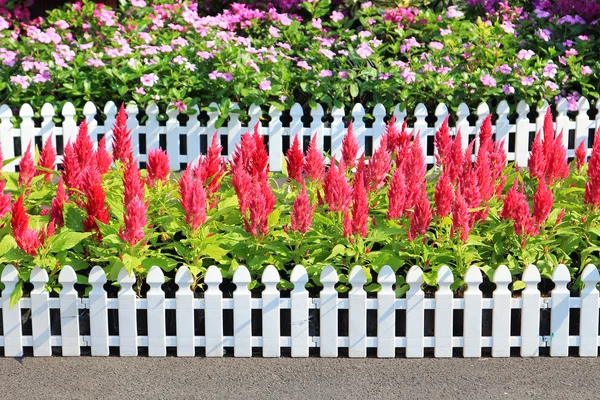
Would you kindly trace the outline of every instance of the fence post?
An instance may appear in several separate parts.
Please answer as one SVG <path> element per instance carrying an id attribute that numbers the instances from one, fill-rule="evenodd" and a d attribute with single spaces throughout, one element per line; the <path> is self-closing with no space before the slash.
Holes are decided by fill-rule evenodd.
<path id="1" fill-rule="evenodd" d="M 365 273 L 361 265 L 357 265 L 351 270 L 348 281 L 352 286 L 348 296 L 349 304 L 349 357 L 366 357 L 367 318 L 366 299 L 366 293 L 363 287 L 367 281 Z"/>
<path id="2" fill-rule="evenodd" d="M 234 329 L 234 357 L 252 357 L 252 338 L 251 303 L 251 294 L 248 287 L 251 281 L 251 276 L 246 266 L 239 265 L 233 275 L 233 283 L 236 285 L 236 289 L 233 293 L 234 311 L 233 309 Z"/>
<path id="3" fill-rule="evenodd" d="M 393 116 L 396 118 L 395 123 L 396 129 L 400 130 L 407 116 L 407 111 L 405 107 L 401 112 L 400 107 L 398 103 L 394 108 L 393 112 Z"/>
<path id="4" fill-rule="evenodd" d="M 493 280 L 496 285 L 493 295 L 492 328 L 492 357 L 510 357 L 510 339 L 511 305 L 511 293 L 507 286 L 512 282 L 511 273 L 505 265 L 501 265 L 494 271 Z"/>
<path id="5" fill-rule="evenodd" d="M 159 128 L 160 130 L 159 122 L 157 119 L 159 112 L 159 108 L 156 103 L 152 102 L 148 106 L 146 110 L 146 114 L 148 117 L 145 124 L 146 130 L 146 155 L 153 149 L 159 148 Z M 167 141 L 170 139 L 167 135 Z"/>
<path id="6" fill-rule="evenodd" d="M 365 129 L 364 116 L 366 115 L 365 110 L 362 104 L 358 103 L 353 106 L 352 112 L 353 121 L 352 125 L 353 129 L 353 134 L 355 135 L 359 148 L 357 156 L 360 157 L 365 151 Z"/>
<path id="7" fill-rule="evenodd" d="M 482 317 L 482 293 L 478 286 L 483 282 L 481 271 L 478 267 L 473 265 L 469 267 L 465 275 L 465 281 L 467 288 L 464 293 L 464 306 L 463 329 L 464 342 L 463 351 L 463 357 L 470 358 L 481 358 Z"/>
<path id="8" fill-rule="evenodd" d="M 453 347 L 453 292 L 449 289 L 454 281 L 454 276 L 448 266 L 444 265 L 439 270 L 437 276 L 437 281 L 439 288 L 435 294 L 435 340 L 434 357 L 452 357 Z"/>
<path id="9" fill-rule="evenodd" d="M 525 282 L 526 286 L 522 293 L 523 305 L 521 312 L 521 336 L 522 340 L 520 352 L 521 357 L 536 357 L 539 355 L 540 313 L 540 293 L 537 286 L 541 280 L 539 271 L 535 265 L 529 265 L 525 270 L 521 279 Z"/>
<path id="10" fill-rule="evenodd" d="M 374 121 L 372 127 L 372 141 L 373 153 L 380 147 L 381 143 L 381 138 L 385 132 L 386 126 L 384 119 L 386 116 L 386 108 L 381 104 L 379 103 L 375 105 L 373 112 Z"/>
<path id="11" fill-rule="evenodd" d="M 272 265 L 268 265 L 263 272 L 261 279 L 265 287 L 262 293 L 262 325 L 263 347 L 263 357 L 280 357 L 280 294 L 276 287 L 280 280 L 280 276 L 276 268 Z"/>
<path id="12" fill-rule="evenodd" d="M 131 131 L 131 135 L 132 151 L 134 160 L 139 159 L 139 122 L 137 119 L 137 116 L 139 112 L 138 105 L 129 103 L 131 104 L 127 104 L 125 109 L 127 116 L 127 124 L 126 122 L 127 129 Z"/>
<path id="13" fill-rule="evenodd" d="M 20 278 L 15 267 L 9 264 L 2 270 L 1 280 L 4 285 L 4 289 L 1 296 L 2 306 L 3 333 L 4 339 L 4 351 L 5 357 L 23 357 L 22 336 L 21 313 L 20 301 L 16 303 L 13 307 L 10 307 L 11 297 Z"/>
<path id="14" fill-rule="evenodd" d="M 205 131 L 207 135 L 207 142 L 209 146 L 212 141 L 215 134 L 219 134 L 216 127 L 216 123 L 219 117 L 220 113 L 219 109 L 217 104 L 213 102 L 209 104 L 209 109 L 207 112 L 208 117 L 209 117 Z M 232 142 L 228 134 L 227 136 L 227 150 L 228 160 L 231 160 L 230 156 L 233 151 Z M 226 127 L 222 126 L 221 129 L 222 130 L 228 131 Z"/>
<path id="15" fill-rule="evenodd" d="M 282 142 L 283 134 L 283 128 L 281 120 L 282 112 L 277 108 L 271 105 L 269 112 L 271 119 L 268 130 L 269 142 L 269 160 L 270 170 L 275 171 L 281 171 L 283 163 L 283 140 Z"/>
<path id="16" fill-rule="evenodd" d="M 552 279 L 556 287 L 552 290 L 551 297 L 552 301 L 551 318 L 551 333 L 552 337 L 550 351 L 550 356 L 568 356 L 569 342 L 569 331 L 570 293 L 566 286 L 570 282 L 571 277 L 567 267 L 563 264 L 559 264 L 553 272 Z"/>
<path id="17" fill-rule="evenodd" d="M 568 149 L 569 135 L 569 117 L 567 116 L 568 106 L 568 101 L 564 97 L 559 100 L 557 107 L 557 111 L 558 115 L 555 119 L 556 126 L 556 130 L 555 132 L 556 136 L 562 134 L 562 139 L 565 149 Z"/>
<path id="18" fill-rule="evenodd" d="M 124 267 L 119 272 L 117 280 L 121 287 L 118 293 L 118 308 L 119 344 L 120 356 L 138 356 L 137 339 L 137 322 L 136 295 L 132 288 L 135 281 L 135 277 L 133 273 L 129 274 Z"/>
<path id="19" fill-rule="evenodd" d="M 3 155 L 5 159 L 10 159 L 15 156 L 14 143 L 12 133 L 13 123 L 12 125 L 11 119 L 13 116 L 12 110 L 6 104 L 0 105 L 0 136 L 2 139 L 0 143 Z M 14 171 L 15 161 L 6 166 L 7 170 Z"/>
<path id="20" fill-rule="evenodd" d="M 590 104 L 588 100 L 584 97 L 579 99 L 578 109 L 578 113 L 576 117 L 576 127 L 574 147 L 575 149 L 579 146 L 581 142 L 584 142 L 584 146 L 587 150 L 588 144 L 586 140 L 589 134 L 589 129 L 592 125 L 589 117 L 588 112 L 590 108 Z"/>
<path id="21" fill-rule="evenodd" d="M 32 271 L 30 277 L 30 282 L 35 286 L 30 295 L 31 299 L 31 312 L 34 356 L 51 356 L 52 352 L 50 339 L 51 335 L 51 331 L 49 307 L 49 295 L 45 287 L 48 281 L 48 275 L 46 271 L 37 266 Z"/>
<path id="22" fill-rule="evenodd" d="M 55 149 L 56 147 L 55 134 L 53 134 L 54 125 L 53 118 L 55 114 L 54 108 L 50 103 L 45 103 L 42 108 L 41 113 L 43 120 L 41 125 L 40 134 L 42 137 L 42 142 L 44 143 L 50 138 L 52 138 L 52 143 Z M 6 138 L 6 136 L 2 136 L 0 137 Z"/>
<path id="23" fill-rule="evenodd" d="M 460 129 L 462 142 L 461 145 L 463 150 L 467 148 L 469 140 L 468 139 L 470 128 L 468 118 L 470 114 L 470 108 L 464 103 L 460 103 L 457 114 L 457 120 L 455 136 Z"/>
<path id="24" fill-rule="evenodd" d="M 196 113 L 189 115 L 189 118 L 186 124 L 186 136 L 187 140 L 186 145 L 187 164 L 190 165 L 197 162 L 199 160 L 200 152 L 200 132 L 201 130 L 199 118 L 199 109 L 197 105 L 194 105 L 191 109 L 196 111 Z M 210 147 L 211 142 L 207 140 L 207 148 Z"/>
<path id="25" fill-rule="evenodd" d="M 179 122 L 177 118 L 179 114 L 178 110 L 172 105 L 168 105 L 167 112 L 168 119 L 166 123 L 167 149 L 166 149 L 169 156 L 170 164 L 170 170 L 180 170 L 180 147 Z"/>
<path id="26" fill-rule="evenodd" d="M 377 294 L 377 320 L 378 324 L 377 329 L 377 358 L 393 358 L 395 355 L 395 303 L 396 297 L 392 286 L 396 281 L 395 273 L 389 265 L 385 265 L 380 270 L 378 276 L 378 282 L 381 286 L 381 290 Z"/>
<path id="27" fill-rule="evenodd" d="M 192 276 L 187 266 L 183 266 L 178 269 L 175 278 L 175 282 L 178 287 L 176 294 L 176 318 L 177 352 L 177 357 L 191 357 L 195 355 L 194 336 L 194 306 L 193 304 L 194 296 L 190 286 L 193 282 Z"/>
<path id="28" fill-rule="evenodd" d="M 63 267 L 59 275 L 59 281 L 63 287 L 59 295 L 60 299 L 61 330 L 62 344 L 62 356 L 80 356 L 80 343 L 79 314 L 78 305 L 79 301 L 77 291 L 73 288 L 77 281 L 77 277 L 75 271 L 68 265 Z"/>
<path id="29" fill-rule="evenodd" d="M 104 134 L 107 151 L 111 152 L 113 148 L 113 144 L 112 142 L 113 138 L 113 134 L 112 129 L 116 120 L 116 116 L 118 112 L 117 107 L 113 101 L 108 101 L 104 108 L 104 114 L 106 115 L 106 119 L 104 122 L 104 126 L 105 134 Z M 65 146 L 67 141 L 64 141 Z"/>
<path id="30" fill-rule="evenodd" d="M 83 114 L 87 123 L 88 127 L 88 131 L 91 141 L 97 149 L 98 138 L 97 127 L 97 122 L 95 118 L 96 112 L 96 107 L 93 102 L 87 101 L 83 108 Z"/>
<path id="31" fill-rule="evenodd" d="M 164 282 L 164 275 L 161 269 L 157 266 L 153 266 L 148 273 L 146 281 L 150 288 L 146 295 L 147 299 L 147 313 L 148 353 L 149 357 L 166 357 L 166 337 L 165 314 L 165 294 L 161 287 Z"/>
<path id="32" fill-rule="evenodd" d="M 598 314 L 599 306 L 599 294 L 596 286 L 600 279 L 600 275 L 595 265 L 589 263 L 585 268 L 581 276 L 584 287 L 581 293 L 580 328 L 580 338 L 579 355 L 583 357 L 596 357 L 598 354 L 598 326 L 599 318 Z"/>
<path id="33" fill-rule="evenodd" d="M 300 104 L 296 103 L 292 106 L 290 111 L 290 115 L 292 119 L 290 126 L 289 132 L 290 142 L 290 148 L 294 137 L 297 135 L 299 136 L 299 141 L 301 149 L 304 149 L 303 130 L 303 124 L 301 119 L 304 113 L 302 108 Z"/>
<path id="34" fill-rule="evenodd" d="M 310 305 L 309 300 L 308 293 L 305 287 L 309 279 L 305 268 L 301 265 L 296 265 L 292 271 L 290 279 L 294 286 L 290 296 L 292 304 L 291 309 L 291 341 L 292 339 L 291 354 L 292 357 L 309 357 L 309 309 Z"/>
<path id="35" fill-rule="evenodd" d="M 406 358 L 422 358 L 424 355 L 424 293 L 421 288 L 424 280 L 422 270 L 416 265 L 411 267 L 406 277 L 406 282 L 411 287 L 406 294 L 406 301 L 407 305 L 406 314 Z"/>
<path id="36" fill-rule="evenodd" d="M 94 266 L 91 271 L 88 279 L 92 289 L 89 295 L 89 303 L 90 309 L 89 313 L 90 323 L 90 330 L 91 352 L 92 356 L 109 356 L 109 344 L 108 339 L 109 333 L 108 329 L 107 300 L 107 295 L 104 289 L 104 285 L 107 281 L 105 273 L 100 266 Z"/>
<path id="37" fill-rule="evenodd" d="M 529 154 L 529 128 L 530 124 L 528 115 L 530 111 L 530 106 L 522 99 L 517 106 L 517 110 L 518 116 L 516 121 L 515 144 L 515 155 L 516 165 L 520 167 L 526 167 L 527 165 Z"/>
<path id="38" fill-rule="evenodd" d="M 218 287 L 222 282 L 222 274 L 217 266 L 213 265 L 208 268 L 205 277 L 205 282 L 207 286 L 205 293 L 205 322 L 206 344 L 206 357 L 223 357 L 223 314 L 222 293 Z"/>
<path id="39" fill-rule="evenodd" d="M 310 112 L 312 119 L 310 133 L 311 131 L 311 137 L 316 134 L 316 142 L 317 148 L 323 151 L 324 149 L 324 134 L 323 132 L 324 128 L 324 124 L 322 120 L 324 113 L 323 107 L 319 104 L 317 104 L 316 108 L 310 110 Z"/>
<path id="40" fill-rule="evenodd" d="M 413 135 L 419 135 L 419 138 L 415 137 L 415 140 L 420 140 L 423 153 L 423 157 L 426 158 L 428 150 L 427 141 L 427 135 L 428 125 L 426 119 L 428 115 L 428 111 L 426 107 L 423 103 L 419 103 L 416 107 L 414 114 L 415 114 L 416 120 L 414 126 Z"/>
<path id="41" fill-rule="evenodd" d="M 495 141 L 499 143 L 502 142 L 504 151 L 508 155 L 509 141 L 509 135 L 510 125 L 508 117 L 510 110 L 509 106 L 507 102 L 503 100 L 498 104 L 497 111 L 498 118 L 496 122 L 496 132 Z"/>
<path id="42" fill-rule="evenodd" d="M 346 131 L 343 120 L 345 113 L 343 108 L 334 107 L 331 113 L 333 120 L 331 124 L 331 154 L 336 157 L 336 160 L 340 161 L 342 154 L 342 142 L 345 135 Z"/>
<path id="43" fill-rule="evenodd" d="M 336 271 L 330 264 L 322 270 L 320 277 L 323 288 L 320 293 L 320 357 L 338 357 L 338 309 L 337 305 L 338 295 L 334 287 L 335 284 L 338 283 L 338 276 Z"/>

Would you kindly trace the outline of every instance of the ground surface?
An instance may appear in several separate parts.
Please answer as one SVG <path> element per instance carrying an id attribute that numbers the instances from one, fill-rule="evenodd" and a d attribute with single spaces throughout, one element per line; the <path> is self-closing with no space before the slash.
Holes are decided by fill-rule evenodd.
<path id="1" fill-rule="evenodd" d="M 597 399 L 600 395 L 600 359 L 565 358 L 509 359 L 434 359 L 430 358 L 411 360 L 401 358 L 388 360 L 372 359 L 290 359 L 253 359 L 159 358 L 66 358 L 48 358 L 0 359 L 1 392 L 6 399 L 242 399 L 366 399 L 370 398 L 385 399 L 518 399 L 524 398 L 547 399 Z"/>

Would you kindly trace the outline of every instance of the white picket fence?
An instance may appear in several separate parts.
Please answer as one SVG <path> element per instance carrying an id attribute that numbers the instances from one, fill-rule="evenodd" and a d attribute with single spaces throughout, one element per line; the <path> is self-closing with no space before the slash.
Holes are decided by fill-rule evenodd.
<path id="1" fill-rule="evenodd" d="M 263 112 L 259 106 L 251 106 L 248 111 L 250 120 L 247 126 L 242 126 L 237 113 L 230 112 L 227 124 L 217 129 L 215 125 L 220 115 L 218 111 L 208 112 L 207 126 L 202 126 L 196 114 L 182 127 L 178 120 L 179 111 L 173 109 L 169 110 L 165 127 L 157 120 L 159 109 L 154 103 L 146 108 L 147 120 L 145 125 L 139 125 L 137 118 L 139 110 L 135 104 L 129 104 L 126 108 L 128 119 L 128 127 L 132 132 L 134 155 L 141 162 L 146 162 L 148 150 L 159 147 L 160 135 L 166 135 L 166 150 L 170 156 L 172 170 L 179 170 L 181 165 L 196 161 L 200 154 L 201 137 L 206 137 L 209 144 L 216 132 L 227 137 L 225 155 L 230 155 L 244 132 L 249 131 L 259 122 Z M 304 113 L 301 105 L 295 104 L 290 111 L 291 121 L 288 126 L 283 126 L 281 111 L 273 107 L 269 110 L 270 121 L 267 126 L 260 126 L 260 133 L 268 137 L 269 164 L 272 171 L 281 171 L 283 164 L 283 138 L 298 135 L 308 137 L 316 134 L 318 147 L 324 149 L 324 137 L 331 137 L 331 154 L 340 157 L 342 140 L 346 130 L 343 119 L 346 115 L 343 109 L 333 108 L 331 115 L 332 123 L 322 122 L 325 114 L 321 105 L 310 111 L 311 122 L 309 127 L 305 127 L 302 120 Z M 50 104 L 45 104 L 40 111 L 43 120 L 38 127 L 33 120 L 34 112 L 30 105 L 22 105 L 18 116 L 21 120 L 20 128 L 14 128 L 11 120 L 13 113 L 7 105 L 0 106 L 0 130 L 1 146 L 5 159 L 13 158 L 17 154 L 22 154 L 34 137 L 41 136 L 44 141 L 52 134 L 54 139 L 61 137 L 65 145 L 77 135 L 76 111 L 72 103 L 66 103 L 61 112 L 63 119 L 60 127 L 54 125 L 55 108 Z M 517 117 L 514 125 L 509 122 L 509 104 L 504 101 L 497 106 L 494 130 L 497 140 L 504 139 L 509 161 L 516 161 L 519 166 L 526 166 L 529 153 L 529 134 L 541 130 L 548 103 L 537 109 L 538 117 L 532 123 L 528 117 L 531 107 L 522 100 L 517 106 Z M 564 131 L 564 140 L 568 157 L 574 157 L 574 150 L 583 140 L 590 149 L 587 139 L 590 133 L 600 127 L 600 113 L 593 119 L 589 118 L 590 102 L 581 97 L 577 115 L 574 121 L 569 119 L 567 101 L 563 98 L 556 106 L 555 124 L 557 132 Z M 365 126 L 365 108 L 358 103 L 352 111 L 353 128 L 362 153 L 365 149 L 366 138 L 371 138 L 373 150 L 378 147 L 385 128 L 386 109 L 379 103 L 372 111 L 374 120 L 370 129 Z M 432 127 L 426 120 L 430 113 L 422 103 L 414 109 L 415 123 L 409 127 L 409 132 L 418 132 L 428 165 L 435 163 L 430 139 L 449 113 L 448 108 L 441 103 L 434 112 L 436 121 Z M 83 108 L 83 114 L 88 122 L 92 140 L 96 141 L 99 135 L 107 135 L 108 146 L 118 108 L 113 102 L 108 102 L 103 109 L 107 120 L 100 126 L 95 119 L 97 107 L 89 101 Z M 461 128 L 464 149 L 468 146 L 469 135 L 476 135 L 483 120 L 490 112 L 488 105 L 482 102 L 476 111 L 477 120 L 474 126 L 469 124 L 468 117 L 472 114 L 466 104 L 461 104 L 456 115 L 456 124 L 450 129 L 454 133 Z M 396 116 L 396 124 L 400 127 L 408 114 L 397 106 L 392 113 Z M 141 155 L 139 146 L 141 133 L 146 136 L 146 151 Z M 21 137 L 20 149 L 14 149 L 14 137 Z M 181 152 L 180 139 L 186 137 L 186 150 Z M 509 137 L 514 137 L 514 151 L 509 151 Z M 18 160 L 6 166 L 4 170 L 13 171 Z M 569 146 L 569 132 L 574 136 L 574 145 Z M 596 102 L 596 108 L 600 110 L 600 102 Z M 218 108 L 214 102 L 211 107 Z"/>
<path id="2" fill-rule="evenodd" d="M 175 348 L 177 356 L 195 356 L 197 347 L 204 348 L 207 357 L 223 357 L 225 348 L 233 348 L 234 357 L 251 357 L 255 348 L 261 348 L 263 357 L 280 357 L 283 348 L 290 348 L 292 357 L 308 357 L 310 348 L 319 348 L 320 357 L 337 357 L 340 348 L 347 348 L 349 357 L 366 357 L 368 348 L 376 348 L 377 357 L 396 357 L 396 349 L 404 349 L 405 357 L 423 357 L 425 348 L 434 348 L 434 357 L 453 357 L 453 349 L 462 349 L 463 357 L 481 357 L 483 348 L 491 348 L 492 357 L 509 357 L 513 348 L 519 348 L 522 357 L 538 357 L 540 347 L 549 347 L 550 356 L 568 356 L 570 347 L 576 347 L 580 356 L 598 356 L 599 293 L 596 288 L 600 275 L 594 265 L 587 265 L 581 277 L 584 287 L 579 297 L 571 297 L 566 285 L 572 280 L 567 267 L 561 264 L 556 267 L 552 279 L 556 286 L 549 297 L 542 297 L 537 287 L 541 276 L 533 264 L 525 270 L 522 278 L 526 286 L 519 298 L 513 298 L 510 290 L 511 274 L 506 266 L 498 267 L 493 277 L 496 287 L 492 298 L 483 298 L 479 286 L 483 281 L 481 271 L 473 265 L 467 272 L 464 280 L 468 287 L 462 298 L 455 298 L 450 288 L 454 278 L 449 268 L 443 265 L 438 272 L 438 289 L 434 298 L 426 298 L 422 290 L 423 274 L 419 267 L 413 266 L 405 277 L 410 289 L 404 298 L 397 298 L 392 287 L 397 280 L 390 266 L 384 266 L 378 275 L 378 283 L 382 286 L 376 298 L 368 298 L 363 288 L 367 280 L 362 267 L 352 268 L 349 278 L 352 287 L 347 298 L 339 298 L 334 286 L 339 281 L 334 267 L 326 266 L 319 277 L 323 285 L 318 298 L 310 298 L 305 288 L 309 276 L 303 266 L 297 265 L 290 276 L 294 287 L 289 298 L 282 298 L 276 287 L 281 277 L 274 266 L 267 266 L 262 275 L 263 289 L 260 298 L 253 298 L 248 288 L 251 278 L 246 267 L 240 266 L 232 276 L 236 287 L 232 298 L 225 298 L 219 289 L 222 279 L 219 269 L 213 266 L 208 269 L 205 280 L 207 287 L 203 298 L 196 298 L 190 288 L 193 278 L 185 266 L 178 270 L 175 281 L 179 288 L 174 298 L 166 298 L 161 286 L 165 277 L 159 267 L 153 267 L 146 278 L 150 289 L 145 298 L 138 298 L 132 289 L 135 279 L 122 270 L 117 280 L 121 287 L 117 298 L 108 298 L 104 286 L 106 277 L 101 267 L 94 267 L 89 276 L 92 289 L 88 298 L 79 298 L 74 288 L 77 276 L 71 267 L 65 267 L 58 276 L 62 287 L 59 298 L 50 298 L 45 288 L 48 277 L 45 271 L 36 267 L 30 276 L 34 287 L 29 297 L 20 299 L 18 306 L 10 307 L 10 296 L 18 281 L 17 271 L 11 264 L 2 271 L 1 279 L 5 286 L 1 296 L 3 329 L 0 344 L 6 357 L 21 357 L 25 346 L 32 346 L 34 356 L 51 356 L 53 346 L 61 347 L 63 356 L 80 356 L 82 347 L 90 347 L 92 356 L 109 356 L 109 346 L 119 347 L 120 356 L 137 356 L 139 347 L 147 347 L 149 356 L 166 356 L 168 347 Z M 167 336 L 165 310 L 176 310 L 176 336 Z M 492 336 L 482 336 L 482 310 L 492 310 Z M 262 312 L 262 336 L 252 336 L 252 309 Z M 338 336 L 339 310 L 348 310 L 348 336 Z M 320 325 L 317 337 L 309 334 L 310 310 L 318 310 Z M 194 310 L 203 310 L 205 335 L 195 335 Z M 23 336 L 22 310 L 31 309 L 32 335 Z M 58 309 L 60 314 L 60 335 L 52 336 L 50 309 Z M 571 309 L 579 309 L 579 335 L 569 335 Z M 233 336 L 224 336 L 224 310 L 233 310 Z M 463 310 L 462 336 L 453 336 L 454 310 Z M 137 310 L 147 311 L 147 335 L 138 335 Z M 367 335 L 367 310 L 376 310 L 376 336 Z M 434 335 L 426 335 L 424 325 L 426 309 L 434 311 Z M 511 311 L 520 310 L 520 336 L 511 335 Z M 118 310 L 118 335 L 109 335 L 109 310 Z M 290 336 L 282 336 L 282 310 L 291 310 Z M 80 335 L 80 316 L 86 309 L 89 313 L 90 335 Z M 540 335 L 541 312 L 550 312 L 550 333 Z M 396 312 L 405 314 L 405 336 L 396 336 Z"/>

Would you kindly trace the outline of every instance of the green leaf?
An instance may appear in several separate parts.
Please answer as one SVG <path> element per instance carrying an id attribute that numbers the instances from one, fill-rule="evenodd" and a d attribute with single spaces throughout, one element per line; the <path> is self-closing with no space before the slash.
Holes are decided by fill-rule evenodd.
<path id="1" fill-rule="evenodd" d="M 517 280 L 513 282 L 512 286 L 512 290 L 515 291 L 525 289 L 526 285 L 525 282 L 524 282 L 520 280 Z"/>
<path id="2" fill-rule="evenodd" d="M 331 251 L 331 252 L 330 256 L 325 259 L 327 260 L 331 259 L 337 256 L 345 253 L 346 248 L 345 246 L 341 244 L 336 244 L 338 245 L 335 245 Z"/>
<path id="3" fill-rule="evenodd" d="M 229 252 L 228 250 L 222 248 L 216 244 L 207 244 L 204 249 L 204 254 L 209 257 L 218 262 L 222 261 L 224 258 Z"/>
<path id="4" fill-rule="evenodd" d="M 92 234 L 89 232 L 76 232 L 69 230 L 63 230 L 58 234 L 54 236 L 49 239 L 49 252 L 57 253 L 71 249 L 81 242 L 83 240 Z"/>
<path id="5" fill-rule="evenodd" d="M 350 94 L 352 98 L 356 98 L 358 96 L 359 90 L 358 86 L 356 83 L 352 83 L 350 86 Z"/>
<path id="6" fill-rule="evenodd" d="M 16 284 L 15 288 L 11 294 L 10 299 L 10 308 L 11 308 L 17 304 L 22 297 L 23 293 L 23 280 L 18 280 L 20 281 Z"/>

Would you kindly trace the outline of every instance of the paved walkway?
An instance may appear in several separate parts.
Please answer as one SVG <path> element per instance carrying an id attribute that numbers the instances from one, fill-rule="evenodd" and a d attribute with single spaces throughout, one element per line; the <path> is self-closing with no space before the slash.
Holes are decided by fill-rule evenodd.
<path id="1" fill-rule="evenodd" d="M 252 359 L 160 358 L 64 358 L 48 358 L 0 359 L 0 390 L 4 399 L 227 399 L 328 399 L 486 399 L 596 399 L 600 397 L 600 359 L 563 358 L 511 359 L 394 359 L 390 360 L 370 359 L 270 359 L 256 358 Z"/>

